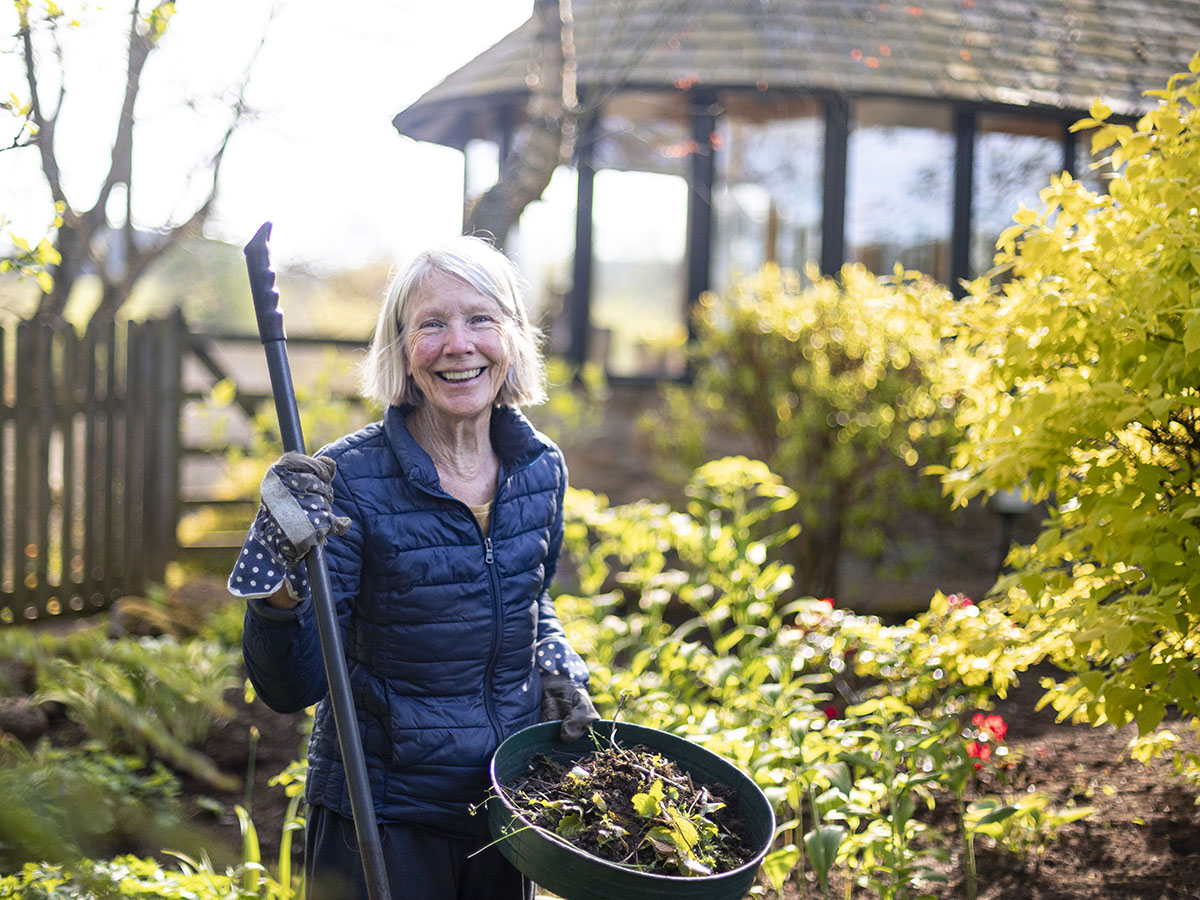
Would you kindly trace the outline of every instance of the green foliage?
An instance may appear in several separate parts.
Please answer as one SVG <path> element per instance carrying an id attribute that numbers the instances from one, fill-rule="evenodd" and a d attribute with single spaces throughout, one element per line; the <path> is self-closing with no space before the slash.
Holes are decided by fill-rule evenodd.
<path id="1" fill-rule="evenodd" d="M 307 774 L 307 762 L 305 758 L 293 762 L 282 772 L 268 782 L 273 786 L 282 786 L 289 801 L 285 813 L 279 851 L 277 879 L 281 885 L 292 885 L 292 846 L 295 835 L 306 827 L 306 820 L 300 811 L 303 800 Z M 297 894 L 303 896 L 302 888 Z"/>
<path id="2" fill-rule="evenodd" d="M 53 288 L 53 278 L 49 270 L 60 261 L 60 256 L 48 237 L 44 237 L 35 243 L 17 235 L 9 233 L 14 250 L 12 255 L 0 260 L 0 274 L 11 272 L 15 272 L 22 277 L 33 276 L 42 291 L 47 292 Z M 6 223 L 0 219 L 0 227 Z M 61 220 L 57 220 L 57 224 L 61 224 Z"/>
<path id="3" fill-rule="evenodd" d="M 85 859 L 70 864 L 28 863 L 16 874 L 0 879 L 0 898 L 7 900 L 133 900 L 138 897 L 148 900 L 251 900 L 258 897 L 267 900 L 287 900 L 296 894 L 263 875 L 253 891 L 243 888 L 243 872 L 238 869 L 217 873 L 209 862 L 182 859 L 179 871 L 169 871 L 154 860 L 128 855 L 105 861 Z"/>
<path id="4" fill-rule="evenodd" d="M 336 389 L 334 383 L 342 369 L 335 351 L 327 350 L 322 365 L 312 372 L 304 385 L 295 385 L 295 395 L 306 445 L 311 452 L 357 429 L 373 418 L 378 411 L 365 408 L 356 398 Z M 257 459 L 274 461 L 281 453 L 276 410 L 272 404 L 266 403 L 260 407 L 253 424 L 253 437 L 250 452 Z"/>
<path id="5" fill-rule="evenodd" d="M 144 760 L 159 758 L 218 787 L 227 788 L 236 783 L 196 749 L 217 719 L 232 715 L 224 699 L 225 691 L 238 686 L 238 652 L 215 642 L 196 640 L 180 642 L 170 638 L 112 639 L 94 627 L 62 636 L 35 635 L 19 628 L 0 631 L 0 649 L 6 657 L 19 660 L 34 668 L 37 687 L 36 702 L 62 702 L 69 716 L 81 724 L 89 735 L 115 751 L 131 753 Z"/>
<path id="6" fill-rule="evenodd" d="M 688 481 L 684 511 L 643 501 L 610 508 L 602 497 L 573 489 L 568 495 L 565 550 L 579 588 L 556 599 L 569 636 L 589 663 L 596 706 L 611 716 L 625 695 L 639 723 L 685 734 L 747 770 L 775 805 L 780 835 L 764 864 L 764 875 L 776 889 L 811 866 L 824 888 L 837 869 L 881 897 L 913 899 L 934 874 L 945 841 L 917 811 L 967 792 L 974 766 L 961 720 L 973 709 L 986 709 L 994 693 L 1003 692 L 1024 664 L 1021 630 L 997 608 L 981 608 L 965 597 L 936 595 L 927 613 L 892 627 L 808 596 L 792 600 L 792 569 L 771 559 L 796 533 L 786 516 L 798 499 L 763 463 L 731 457 L 705 464 Z"/>
<path id="7" fill-rule="evenodd" d="M 134 843 L 157 842 L 181 820 L 178 779 L 158 762 L 148 766 L 138 757 L 116 755 L 94 740 L 75 748 L 54 748 L 43 742 L 30 751 L 12 738 L 0 743 L 0 795 L 6 799 L 0 810 L 0 871 L 13 872 L 29 859 L 62 864 L 86 855 L 106 855 Z"/>
<path id="8" fill-rule="evenodd" d="M 1109 111 L 1098 102 L 1077 128 L 1096 128 L 1092 146 L 1115 171 L 1106 195 L 1097 195 L 1064 174 L 1041 192 L 1042 210 L 1022 209 L 998 241 L 997 266 L 1011 277 L 1001 285 L 977 282 L 961 307 L 958 334 L 948 354 L 946 390 L 962 394 L 958 418 L 966 433 L 944 481 L 957 502 L 1015 488 L 1049 510 L 1043 531 L 1034 544 L 1014 550 L 1009 561 L 1015 573 L 1001 582 L 997 604 L 1021 624 L 1033 650 L 1074 674 L 1049 690 L 1046 700 L 1064 717 L 1120 727 L 1133 724 L 1144 739 L 1155 733 L 1170 707 L 1195 720 L 1200 714 L 1200 680 L 1196 673 L 1200 627 L 1200 394 L 1196 375 L 1200 351 L 1200 149 L 1194 137 L 1200 124 L 1200 58 L 1155 95 L 1161 104 L 1132 126 L 1107 123 Z"/>
<path id="9" fill-rule="evenodd" d="M 1061 807 L 1052 806 L 1049 799 L 1043 792 L 1015 794 L 1004 798 L 988 796 L 978 799 L 968 806 L 965 827 L 972 835 L 987 837 L 996 846 L 1017 858 L 1034 857 L 1035 865 L 1040 865 L 1042 856 L 1064 826 L 1089 816 L 1094 810 L 1090 807 L 1068 804 Z"/>
<path id="10" fill-rule="evenodd" d="M 801 589 L 818 594 L 835 591 L 838 558 L 843 546 L 872 559 L 883 555 L 886 526 L 906 510 L 932 507 L 937 485 L 921 476 L 916 464 L 940 462 L 953 434 L 952 397 L 935 390 L 931 380 L 951 302 L 948 291 L 901 269 L 888 279 L 877 278 L 858 266 L 846 266 L 836 279 L 809 272 L 815 283 L 803 288 L 798 274 L 767 265 L 758 275 L 736 282 L 724 296 L 703 296 L 695 320 L 694 385 L 667 388 L 668 422 L 646 422 L 651 439 L 669 465 L 667 476 L 681 479 L 722 441 L 737 443 L 801 491 L 790 517 L 802 530 L 790 550 Z"/>
<path id="11" fill-rule="evenodd" d="M 603 425 L 601 412 L 607 395 L 607 385 L 602 367 L 589 363 L 580 368 L 572 365 L 560 358 L 552 357 L 546 360 L 546 378 L 547 400 L 542 406 L 528 408 L 525 412 L 536 426 L 559 444 L 585 441 Z"/>

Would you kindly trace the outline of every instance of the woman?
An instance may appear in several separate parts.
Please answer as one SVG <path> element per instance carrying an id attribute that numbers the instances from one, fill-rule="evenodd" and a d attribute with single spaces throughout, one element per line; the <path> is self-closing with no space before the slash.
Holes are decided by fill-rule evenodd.
<path id="1" fill-rule="evenodd" d="M 362 872 L 302 558 L 315 543 L 326 541 L 326 557 L 393 896 L 437 900 L 506 900 L 532 896 L 528 884 L 488 842 L 485 817 L 470 812 L 487 794 L 486 762 L 502 739 L 541 718 L 562 719 L 564 738 L 577 738 L 597 716 L 586 693 L 587 669 L 565 640 L 548 592 L 562 542 L 566 469 L 560 450 L 535 430 L 516 407 L 544 400 L 542 361 L 511 262 L 483 240 L 464 236 L 420 255 L 388 288 L 364 367 L 364 393 L 387 406 L 384 419 L 327 446 L 315 458 L 289 453 L 269 469 L 262 486 L 262 505 L 230 578 L 230 591 L 249 600 L 242 645 L 248 674 L 260 697 L 276 711 L 289 712 L 318 704 L 308 753 L 306 866 L 310 898 L 365 897 Z"/>

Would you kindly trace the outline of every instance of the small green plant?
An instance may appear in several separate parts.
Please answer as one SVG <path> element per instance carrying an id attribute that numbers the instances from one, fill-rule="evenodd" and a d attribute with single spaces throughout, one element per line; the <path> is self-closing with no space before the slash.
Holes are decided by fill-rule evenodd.
<path id="1" fill-rule="evenodd" d="M 115 754 L 93 740 L 72 748 L 55 748 L 44 742 L 29 750 L 11 737 L 0 742 L 0 795 L 6 799 L 0 807 L 0 871 L 12 872 L 31 859 L 63 864 L 86 855 L 107 855 L 131 844 L 148 844 L 179 827 L 183 816 L 178 779 L 158 762 L 148 766 L 138 757 Z"/>
<path id="2" fill-rule="evenodd" d="M 283 772 L 272 778 L 269 784 L 283 788 L 289 800 L 284 816 L 280 844 L 278 866 L 278 882 L 283 885 L 291 885 L 293 880 L 292 873 L 292 848 L 295 834 L 306 827 L 306 818 L 299 812 L 303 803 L 307 772 L 307 760 L 298 760 L 291 763 Z M 303 896 L 303 873 L 301 873 L 301 884 L 297 891 L 298 896 Z"/>
<path id="3" fill-rule="evenodd" d="M 61 638 L 29 642 L 24 650 L 36 673 L 36 701 L 63 703 L 69 716 L 81 724 L 89 735 L 116 751 L 133 753 L 143 759 L 159 758 L 222 789 L 236 785 L 236 780 L 218 770 L 195 746 L 203 740 L 216 720 L 233 714 L 224 699 L 225 691 L 238 686 L 236 651 L 213 642 L 194 640 L 180 642 L 170 638 L 108 638 L 98 629 L 86 629 Z"/>
<path id="4" fill-rule="evenodd" d="M 1044 853 L 1063 827 L 1091 815 L 1094 811 L 1093 807 L 1069 805 L 1053 807 L 1048 796 L 1040 792 L 1026 792 L 1002 797 L 984 797 L 972 802 L 968 807 L 964 823 L 967 830 L 975 837 L 983 836 L 991 840 L 996 847 L 1017 858 L 1026 860 L 1032 857 L 1035 871 L 1040 868 Z"/>
<path id="5" fill-rule="evenodd" d="M 0 896 L 6 900 L 151 900 L 285 900 L 295 896 L 293 892 L 266 878 L 261 881 L 257 892 L 251 893 L 242 888 L 242 874 L 235 870 L 218 873 L 207 859 L 195 860 L 183 858 L 178 870 L 168 870 L 155 860 L 126 855 L 107 860 L 82 859 L 68 864 L 28 863 L 18 872 L 0 879 Z"/>

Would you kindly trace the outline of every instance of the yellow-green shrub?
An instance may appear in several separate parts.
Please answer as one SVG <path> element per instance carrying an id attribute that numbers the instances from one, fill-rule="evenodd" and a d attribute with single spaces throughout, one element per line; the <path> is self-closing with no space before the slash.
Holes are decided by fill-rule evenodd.
<path id="1" fill-rule="evenodd" d="M 1200 717 L 1200 452 L 1200 109 L 1199 58 L 1159 92 L 1160 105 L 1133 126 L 1108 123 L 1109 110 L 1098 102 L 1077 128 L 1096 128 L 1093 146 L 1117 172 L 1101 196 L 1064 174 L 1042 191 L 1042 210 L 1022 209 L 1000 239 L 997 265 L 1011 276 L 1003 285 L 977 281 L 961 308 L 962 323 L 947 390 L 961 391 L 959 422 L 966 430 L 945 483 L 957 502 L 1015 487 L 1050 509 L 1038 541 L 1012 554 L 1015 574 L 1003 581 L 1001 598 L 1043 655 L 1075 674 L 1051 691 L 1050 701 L 1062 715 L 1120 727 L 1131 723 L 1158 748 L 1171 744 L 1152 737 L 1170 707 Z"/>
<path id="2" fill-rule="evenodd" d="M 911 272 L 880 279 L 859 266 L 845 266 L 836 279 L 807 273 L 814 282 L 805 287 L 798 273 L 769 265 L 756 275 L 738 281 L 722 294 L 705 294 L 695 315 L 694 383 L 667 389 L 668 425 L 656 420 L 649 429 L 661 456 L 675 465 L 678 480 L 713 453 L 712 447 L 722 440 L 767 463 L 799 496 L 790 519 L 802 529 L 789 554 L 800 590 L 817 595 L 835 593 L 839 557 L 844 546 L 867 557 L 879 557 L 885 549 L 885 526 L 906 510 L 936 504 L 936 482 L 921 477 L 918 464 L 943 460 L 952 428 L 951 399 L 934 391 L 931 380 L 952 301 L 947 290 Z"/>

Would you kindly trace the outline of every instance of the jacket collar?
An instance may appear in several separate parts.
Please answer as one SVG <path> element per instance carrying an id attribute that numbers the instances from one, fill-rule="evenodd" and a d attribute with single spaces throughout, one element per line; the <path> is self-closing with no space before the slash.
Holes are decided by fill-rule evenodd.
<path id="1" fill-rule="evenodd" d="M 527 418 L 516 408 L 508 406 L 495 406 L 492 411 L 490 429 L 492 443 L 501 461 L 501 477 L 527 464 L 552 446 L 549 440 L 534 428 Z M 384 430 L 393 451 L 407 477 L 430 488 L 438 488 L 440 484 L 435 465 L 427 453 L 413 438 L 406 425 L 406 416 L 415 408 L 410 405 L 388 407 L 384 415 Z"/>

